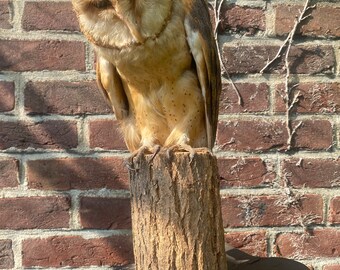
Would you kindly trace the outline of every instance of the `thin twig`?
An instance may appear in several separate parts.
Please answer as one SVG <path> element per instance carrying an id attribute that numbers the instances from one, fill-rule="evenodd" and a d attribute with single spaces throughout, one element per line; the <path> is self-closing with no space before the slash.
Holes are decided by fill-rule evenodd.
<path id="1" fill-rule="evenodd" d="M 214 35 L 217 46 L 217 52 L 219 60 L 221 65 L 221 69 L 222 75 L 225 75 L 230 82 L 238 98 L 238 105 L 243 106 L 243 101 L 241 96 L 235 84 L 231 78 L 228 72 L 225 64 L 223 61 L 219 44 L 218 34 L 218 30 L 221 23 L 221 19 L 220 17 L 222 6 L 225 0 L 217 1 L 219 0 L 214 0 L 214 6 L 213 4 L 214 14 L 215 24 Z"/>
<path id="2" fill-rule="evenodd" d="M 285 48 L 287 43 L 290 38 L 290 34 L 289 34 L 286 39 L 283 43 L 279 49 L 277 53 L 272 60 L 268 61 L 267 63 L 260 71 L 261 75 L 275 60 L 279 59 L 282 55 L 282 53 L 284 49 Z"/>
<path id="3" fill-rule="evenodd" d="M 293 27 L 287 38 L 283 47 L 287 46 L 285 57 L 285 67 L 286 71 L 285 80 L 286 102 L 286 125 L 288 133 L 287 146 L 287 152 L 292 148 L 292 142 L 293 138 L 296 133 L 297 129 L 302 126 L 302 122 L 298 122 L 300 123 L 294 127 L 292 125 L 291 118 L 290 120 L 291 113 L 296 104 L 299 102 L 299 98 L 300 92 L 295 94 L 291 101 L 291 93 L 293 89 L 298 85 L 290 86 L 290 71 L 289 54 L 293 43 L 293 39 L 298 27 L 302 21 L 309 17 L 309 15 L 305 16 L 306 11 L 314 7 L 308 7 L 309 3 L 309 0 L 307 0 L 302 11 L 300 13 L 299 17 L 296 19 Z"/>
<path id="4" fill-rule="evenodd" d="M 229 74 L 225 68 L 224 73 L 224 74 L 231 83 L 232 87 L 234 90 L 238 98 L 238 105 L 243 106 L 243 100 L 240 94 L 238 89 L 237 88 L 235 84 L 231 78 Z"/>
<path id="5" fill-rule="evenodd" d="M 290 69 L 289 55 L 292 47 L 294 35 L 295 35 L 299 25 L 302 24 L 300 23 L 311 16 L 304 14 L 309 10 L 315 8 L 315 5 L 309 7 L 309 1 L 311 0 L 306 0 L 305 4 L 302 10 L 299 15 L 296 19 L 292 29 L 283 43 L 280 47 L 277 53 L 272 60 L 268 61 L 266 65 L 261 69 L 260 73 L 262 73 L 270 67 L 275 61 L 279 59 L 284 55 L 284 67 L 286 71 L 285 78 L 285 98 L 284 98 L 286 105 L 286 127 L 288 132 L 287 145 L 286 151 L 291 150 L 292 146 L 292 142 L 293 138 L 296 133 L 297 129 L 302 126 L 302 121 L 294 127 L 292 126 L 291 115 L 292 111 L 297 103 L 299 102 L 300 92 L 296 93 L 291 101 L 291 92 L 298 84 L 291 86 L 290 77 L 291 74 Z"/>
<path id="6" fill-rule="evenodd" d="M 307 0 L 305 3 L 303 10 L 301 11 L 299 16 L 295 21 L 295 23 L 291 31 L 279 49 L 277 53 L 272 60 L 268 61 L 266 65 L 261 69 L 260 73 L 262 74 L 273 62 L 281 57 L 282 57 L 285 47 L 287 47 L 287 44 L 291 43 L 295 34 L 300 23 L 311 16 L 310 14 L 305 16 L 303 15 L 309 10 L 315 8 L 315 5 L 311 6 L 307 6 L 309 5 L 309 0 Z M 288 54 L 288 47 L 286 50 L 286 57 Z"/>

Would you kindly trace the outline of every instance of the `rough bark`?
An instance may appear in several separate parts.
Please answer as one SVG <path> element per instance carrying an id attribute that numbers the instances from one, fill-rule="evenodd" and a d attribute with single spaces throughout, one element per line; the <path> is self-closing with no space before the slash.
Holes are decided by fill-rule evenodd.
<path id="1" fill-rule="evenodd" d="M 188 153 L 175 153 L 169 158 L 163 151 L 157 155 L 149 165 L 150 156 L 142 157 L 135 166 L 140 169 L 130 171 L 133 242 L 136 270 L 157 269 L 165 270 L 169 269 L 212 270 L 227 270 L 227 266 L 224 248 L 224 236 L 221 215 L 219 187 L 216 158 L 206 151 L 199 151 L 191 161 Z"/>

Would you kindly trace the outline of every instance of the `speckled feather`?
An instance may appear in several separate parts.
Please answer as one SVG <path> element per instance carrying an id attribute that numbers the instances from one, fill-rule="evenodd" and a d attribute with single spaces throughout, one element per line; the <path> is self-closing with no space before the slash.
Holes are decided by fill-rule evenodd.
<path id="1" fill-rule="evenodd" d="M 97 53 L 97 75 L 98 83 L 113 107 L 116 117 L 120 122 L 122 133 L 129 150 L 133 152 L 143 147 L 151 148 L 157 145 L 166 147 L 187 145 L 195 148 L 200 147 L 212 148 L 215 140 L 218 112 L 218 102 L 221 86 L 219 64 L 216 51 L 216 47 L 210 23 L 207 5 L 204 0 L 173 0 L 71 0 L 77 13 L 82 32 L 94 46 Z"/>

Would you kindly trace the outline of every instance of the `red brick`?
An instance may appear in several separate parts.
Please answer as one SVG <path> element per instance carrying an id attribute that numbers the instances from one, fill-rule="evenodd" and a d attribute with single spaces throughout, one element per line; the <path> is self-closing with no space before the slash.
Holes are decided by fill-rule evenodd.
<path id="1" fill-rule="evenodd" d="M 15 83 L 11 82 L 0 81 L 0 112 L 5 112 L 13 110 L 15 105 L 15 97 L 14 84 Z"/>
<path id="2" fill-rule="evenodd" d="M 96 229 L 131 229 L 131 213 L 130 198 L 112 198 L 90 197 L 82 197 L 80 201 L 80 218 L 81 224 L 83 228 Z"/>
<path id="3" fill-rule="evenodd" d="M 23 149 L 31 147 L 33 148 L 52 149 L 69 149 L 77 147 L 78 142 L 77 133 L 77 127 L 75 122 L 64 121 L 60 120 L 50 120 L 43 122 L 25 122 L 21 121 L 15 122 L 0 122 L 0 149 L 7 149 L 13 147 Z"/>
<path id="4" fill-rule="evenodd" d="M 106 114 L 112 112 L 111 108 L 109 107 L 95 82 L 78 82 L 56 81 L 46 81 L 42 82 L 27 82 L 25 90 L 25 107 L 26 111 L 32 114 L 62 114 L 66 115 L 71 114 Z"/>
<path id="5" fill-rule="evenodd" d="M 265 29 L 265 15 L 263 10 L 257 8 L 243 7 L 234 5 L 230 5 L 221 15 L 221 22 L 220 26 L 222 31 L 230 30 L 237 31 L 247 31 L 247 34 L 255 34 L 255 32 L 259 30 L 264 31 Z"/>
<path id="6" fill-rule="evenodd" d="M 296 233 L 283 233 L 278 235 L 276 239 L 275 247 L 275 251 L 278 256 L 289 257 L 293 257 L 299 259 L 313 259 L 325 257 L 334 258 L 338 258 L 340 255 L 340 230 L 335 228 L 333 229 L 317 229 L 313 231 L 312 235 Z"/>
<path id="7" fill-rule="evenodd" d="M 220 99 L 219 110 L 220 114 L 237 113 L 248 112 L 246 113 L 257 112 L 263 112 L 268 111 L 269 107 L 269 86 L 265 83 L 256 84 L 250 83 L 237 83 L 235 85 L 242 99 L 242 104 L 240 105 L 237 93 L 231 84 L 223 84 L 222 91 Z"/>
<path id="8" fill-rule="evenodd" d="M 337 196 L 332 199 L 330 203 L 329 218 L 329 222 L 331 222 L 333 224 L 340 224 L 340 196 Z"/>
<path id="9" fill-rule="evenodd" d="M 51 267 L 77 267 L 100 266 L 123 266 L 133 263 L 133 258 L 132 239 L 130 235 L 116 235 L 111 237 L 101 238 L 85 239 L 80 236 L 58 236 L 41 239 L 27 239 L 23 241 L 23 267 L 42 267 L 46 268 Z"/>
<path id="10" fill-rule="evenodd" d="M 12 269 L 14 266 L 14 257 L 12 247 L 12 241 L 10 240 L 0 240 L 0 269 Z"/>
<path id="11" fill-rule="evenodd" d="M 276 176 L 274 172 L 269 170 L 268 166 L 264 161 L 259 158 L 219 158 L 218 161 L 219 175 L 221 183 L 221 188 L 238 187 L 254 187 L 261 186 L 272 183 Z"/>
<path id="12" fill-rule="evenodd" d="M 25 229 L 42 229 L 65 228 L 69 228 L 69 221 L 70 199 L 67 197 L 20 197 L 16 198 L 4 198 L 0 199 L 0 214 L 1 218 L 0 223 L 0 229 L 10 229 L 14 230 Z"/>
<path id="13" fill-rule="evenodd" d="M 287 149 L 287 131 L 286 124 L 281 121 L 267 121 L 255 120 L 251 121 L 245 120 L 240 120 L 238 121 L 224 121 L 220 122 L 218 127 L 217 142 L 219 148 L 224 150 L 241 151 L 258 151 L 279 150 L 283 150 Z M 310 150 L 324 150 L 330 148 L 333 142 L 332 126 L 331 123 L 325 120 L 303 120 L 301 126 L 297 130 L 292 143 L 292 147 L 294 148 Z M 292 123 L 296 126 L 299 122 L 295 122 Z"/>
<path id="14" fill-rule="evenodd" d="M 7 29 L 13 28 L 12 27 L 10 20 L 11 20 L 10 11 L 9 0 L 1 0 L 0 3 L 0 28 Z"/>
<path id="15" fill-rule="evenodd" d="M 60 190 L 81 189 L 79 190 L 110 188 L 111 189 L 128 189 L 128 172 L 124 164 L 124 159 L 116 157 L 110 158 L 100 158 L 96 159 L 92 158 L 73 158 L 41 160 L 32 160 L 27 162 L 27 178 L 29 188 L 35 189 Z"/>
<path id="16" fill-rule="evenodd" d="M 333 145 L 333 128 L 331 123 L 327 121 L 321 120 L 306 120 L 302 122 L 302 126 L 297 129 L 295 138 L 293 141 L 293 146 L 300 149 L 309 150 L 329 150 Z M 301 121 L 297 121 L 293 124 L 297 124 Z"/>
<path id="17" fill-rule="evenodd" d="M 104 119 L 105 120 L 94 120 L 89 123 L 90 145 L 91 148 L 99 148 L 111 150 L 127 150 L 123 137 L 119 129 L 119 125 L 117 121 Z"/>
<path id="18" fill-rule="evenodd" d="M 340 83 L 302 83 L 293 89 L 291 94 L 291 98 L 298 94 L 299 98 L 299 102 L 295 105 L 294 110 L 300 113 L 340 113 Z M 285 96 L 283 92 L 284 90 L 284 84 L 277 85 L 276 97 L 275 110 L 279 112 L 285 112 L 286 108 L 283 97 Z"/>
<path id="19" fill-rule="evenodd" d="M 0 159 L 0 188 L 13 187 L 14 187 L 18 186 L 19 182 L 18 175 L 19 174 L 18 169 L 18 161 L 14 159 Z"/>
<path id="20" fill-rule="evenodd" d="M 317 188 L 328 188 L 340 186 L 340 160 L 330 159 L 314 159 L 304 158 L 302 159 L 288 159 L 283 161 L 282 168 L 282 172 L 289 181 L 293 187 L 302 188 L 306 187 Z"/>
<path id="21" fill-rule="evenodd" d="M 260 226 L 297 226 L 303 223 L 307 223 L 312 219 L 313 223 L 319 224 L 322 222 L 323 212 L 323 201 L 321 195 L 313 195 L 309 194 L 302 197 L 290 197 L 282 195 L 241 196 L 222 198 L 222 214 L 224 227 L 237 227 Z M 292 199 L 296 205 L 292 205 Z"/>
<path id="22" fill-rule="evenodd" d="M 31 71 L 54 70 L 74 70 L 85 71 L 85 47 L 84 43 L 76 41 L 40 40 L 39 41 L 9 40 L 0 40 L 0 70 L 7 71 Z"/>
<path id="23" fill-rule="evenodd" d="M 70 2 L 52 2 L 43 1 L 39 2 L 26 2 L 22 19 L 22 25 L 24 30 L 32 31 L 33 30 L 54 30 L 75 31 L 79 31 L 79 28 L 77 19 Z"/>
<path id="24" fill-rule="evenodd" d="M 278 46 L 261 46 L 255 45 L 229 47 L 231 46 L 224 45 L 222 52 L 223 60 L 230 75 L 231 74 L 246 74 L 259 73 L 266 64 L 268 60 L 272 59 L 276 55 L 279 48 Z M 332 46 L 292 46 L 289 54 L 290 70 L 292 74 L 315 74 L 320 73 L 329 74 L 333 74 L 336 66 L 335 55 Z M 274 63 L 270 69 L 265 71 L 265 73 L 285 73 L 282 60 L 280 63 Z"/>
<path id="25" fill-rule="evenodd" d="M 340 270 L 340 264 L 336 265 L 328 265 L 323 267 L 322 269 L 325 270 Z"/>
<path id="26" fill-rule="evenodd" d="M 297 34 L 300 34 L 304 36 L 313 36 L 340 37 L 340 28 L 338 27 L 340 24 L 340 7 L 330 6 L 323 6 L 317 5 L 317 7 L 306 13 L 306 15 L 310 14 L 312 16 L 305 20 L 297 30 Z M 275 10 L 275 31 L 277 35 L 285 35 L 289 33 L 293 27 L 297 15 L 298 17 L 303 7 L 299 5 L 278 5 Z"/>
<path id="27" fill-rule="evenodd" d="M 266 232 L 264 231 L 256 231 L 254 232 L 233 232 L 227 233 L 225 234 L 225 238 L 226 242 L 235 248 L 252 255 L 253 256 L 267 257 L 267 245 Z"/>

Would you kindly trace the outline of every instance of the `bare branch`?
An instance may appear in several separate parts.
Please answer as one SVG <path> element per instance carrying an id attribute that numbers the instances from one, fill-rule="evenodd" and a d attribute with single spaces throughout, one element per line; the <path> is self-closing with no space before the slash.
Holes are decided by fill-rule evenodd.
<path id="1" fill-rule="evenodd" d="M 234 90 L 238 98 L 238 105 L 243 106 L 243 100 L 235 84 L 232 79 L 231 79 L 229 74 L 225 68 L 224 70 L 224 75 L 226 75 L 228 80 L 231 82 L 232 87 Z"/>
<path id="2" fill-rule="evenodd" d="M 300 91 L 294 95 L 293 99 L 290 103 L 289 108 L 288 106 L 288 111 L 291 112 L 291 111 L 294 107 L 299 101 L 300 93 Z"/>
<path id="3" fill-rule="evenodd" d="M 222 59 L 218 36 L 218 29 L 221 22 L 221 18 L 220 17 L 222 6 L 225 0 L 217 1 L 219 0 L 214 0 L 214 6 L 213 4 L 214 11 L 215 27 L 214 31 L 214 35 L 217 46 L 217 52 L 219 60 L 221 65 L 221 69 L 222 75 L 225 75 L 230 82 L 238 98 L 238 105 L 243 106 L 243 101 L 241 96 L 235 84 L 232 80 L 228 72 L 225 64 Z"/>
<path id="4" fill-rule="evenodd" d="M 292 47 L 293 41 L 294 36 L 301 22 L 310 17 L 310 15 L 304 15 L 307 11 L 315 7 L 315 5 L 309 7 L 309 1 L 311 0 L 306 0 L 305 4 L 302 10 L 297 18 L 296 18 L 292 29 L 285 40 L 272 60 L 268 61 L 266 65 L 261 69 L 260 73 L 262 73 L 270 67 L 276 60 L 280 58 L 284 55 L 284 67 L 286 71 L 285 78 L 285 95 L 284 99 L 286 104 L 286 126 L 288 134 L 287 145 L 286 151 L 288 151 L 292 148 L 292 144 L 293 138 L 296 133 L 297 129 L 302 126 L 302 122 L 298 122 L 300 123 L 293 128 L 291 120 L 291 115 L 292 111 L 297 103 L 299 102 L 300 92 L 296 93 L 292 99 L 291 96 L 291 92 L 298 84 L 291 86 L 290 78 L 291 74 L 290 69 L 289 55 Z"/>
<path id="5" fill-rule="evenodd" d="M 287 47 L 285 55 L 288 57 L 293 38 L 295 34 L 300 23 L 309 17 L 311 16 L 309 15 L 304 16 L 307 11 L 316 7 L 315 5 L 311 6 L 309 6 L 309 1 L 311 0 L 307 0 L 305 3 L 303 10 L 301 11 L 299 16 L 295 21 L 294 25 L 291 31 L 279 49 L 277 53 L 272 60 L 271 60 L 262 68 L 260 72 L 261 74 L 276 60 L 282 57 L 284 49 Z"/>
<path id="6" fill-rule="evenodd" d="M 290 38 L 290 33 L 279 49 L 277 53 L 272 60 L 268 61 L 267 63 L 260 71 L 261 74 L 276 60 L 280 58 L 282 55 L 282 53 L 284 49 L 285 48 L 287 43 Z"/>

